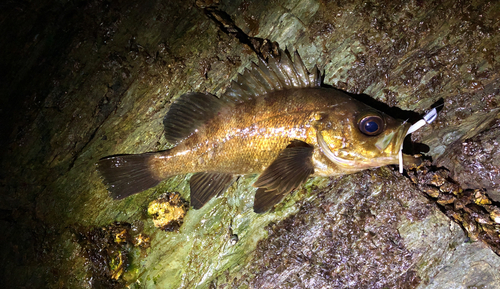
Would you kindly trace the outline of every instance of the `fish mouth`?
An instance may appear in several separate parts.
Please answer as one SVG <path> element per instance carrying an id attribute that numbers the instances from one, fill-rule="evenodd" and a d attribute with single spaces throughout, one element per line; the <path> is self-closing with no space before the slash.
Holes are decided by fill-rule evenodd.
<path id="1" fill-rule="evenodd" d="M 398 131 L 397 135 L 395 138 L 394 146 L 392 148 L 391 155 L 398 155 L 400 151 L 402 151 L 405 138 L 409 134 L 409 129 L 411 128 L 411 124 L 406 122 L 404 123 L 403 123 Z M 399 155 L 398 158 L 399 160 Z"/>
<path id="2" fill-rule="evenodd" d="M 325 156 L 336 165 L 347 172 L 354 172 L 370 168 L 378 167 L 393 164 L 398 164 L 400 151 L 402 148 L 404 140 L 409 130 L 411 125 L 407 123 L 404 123 L 397 129 L 388 135 L 391 135 L 385 140 L 383 145 L 376 145 L 382 154 L 376 157 L 366 157 L 362 155 L 358 155 L 354 158 L 348 158 L 342 157 L 331 151 L 323 137 L 321 131 L 316 131 L 318 144 L 320 149 Z"/>

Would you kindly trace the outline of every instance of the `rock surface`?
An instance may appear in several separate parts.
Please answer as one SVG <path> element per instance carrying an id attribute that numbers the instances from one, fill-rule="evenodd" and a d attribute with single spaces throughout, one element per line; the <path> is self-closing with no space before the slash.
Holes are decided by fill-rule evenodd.
<path id="1" fill-rule="evenodd" d="M 103 156 L 120 153 L 137 153 L 169 148 L 163 137 L 162 121 L 171 100 L 190 90 L 220 94 L 235 76 L 257 59 L 254 49 L 241 42 L 252 37 L 298 50 L 308 67 L 318 64 L 325 74 L 324 83 L 359 95 L 398 117 L 413 120 L 435 103 L 444 104 L 436 122 L 415 133 L 413 139 L 429 146 L 428 155 L 436 159 L 443 155 L 451 162 L 444 163 L 462 184 L 473 187 L 479 185 L 494 193 L 498 187 L 493 176 L 498 174 L 495 153 L 499 135 L 497 115 L 500 75 L 500 3 L 493 1 L 434 1 L 195 1 L 83 1 L 55 2 L 47 0 L 34 3 L 12 1 L 2 5 L 0 35 L 0 64 L 5 76 L 1 85 L 0 111 L 1 115 L 0 223 L 3 265 L 0 278 L 8 288 L 125 288 L 235 288 L 474 288 L 499 288 L 499 258 L 481 242 L 467 242 L 467 236 L 407 179 L 392 168 L 382 168 L 335 179 L 310 179 L 303 189 L 284 200 L 273 212 L 260 215 L 252 213 L 254 176 L 242 178 L 224 194 L 197 211 L 188 211 L 179 232 L 166 232 L 156 229 L 146 211 L 149 203 L 165 192 L 178 192 L 187 200 L 189 192 L 186 176 L 174 177 L 155 188 L 119 202 L 110 199 L 95 170 L 95 162 Z M 95 238 L 89 246 L 89 232 L 103 232 L 116 222 L 127 222 L 134 238 L 145 235 L 151 247 L 139 249 L 118 230 L 112 231 L 121 246 L 106 246 L 114 237 L 106 232 L 106 241 Z M 127 259 L 115 252 L 102 260 L 127 261 L 122 265 L 102 263 L 108 273 L 96 271 L 87 249 L 127 250 Z M 221 19 L 210 18 L 208 8 L 225 13 L 244 34 L 226 31 Z"/>
<path id="2" fill-rule="evenodd" d="M 436 162 L 440 166 L 444 166 L 450 170 L 453 178 L 461 183 L 462 187 L 467 188 L 480 188 L 485 189 L 490 197 L 497 202 L 500 202 L 500 150 L 499 146 L 500 140 L 500 120 L 497 119 L 494 123 L 490 123 L 486 122 L 488 128 L 484 131 L 470 138 L 460 140 L 449 146 L 445 154 L 440 157 Z"/>

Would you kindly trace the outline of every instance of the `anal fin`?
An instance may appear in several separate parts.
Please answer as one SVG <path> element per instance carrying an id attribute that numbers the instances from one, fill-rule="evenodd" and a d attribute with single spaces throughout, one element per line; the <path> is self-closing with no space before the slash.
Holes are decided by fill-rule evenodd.
<path id="1" fill-rule="evenodd" d="M 267 211 L 282 200 L 282 198 L 305 182 L 310 175 L 314 173 L 314 168 L 312 161 L 313 147 L 306 143 L 301 141 L 294 141 L 282 151 L 269 167 L 265 169 L 254 184 L 254 186 L 259 188 L 256 193 L 254 204 L 254 212 L 259 213 L 263 213 Z"/>
<path id="2" fill-rule="evenodd" d="M 235 179 L 232 174 L 223 173 L 219 173 L 201 172 L 193 175 L 190 180 L 190 188 L 191 204 L 194 209 L 199 209 L 213 197 L 218 195 L 223 192 L 232 184 Z"/>

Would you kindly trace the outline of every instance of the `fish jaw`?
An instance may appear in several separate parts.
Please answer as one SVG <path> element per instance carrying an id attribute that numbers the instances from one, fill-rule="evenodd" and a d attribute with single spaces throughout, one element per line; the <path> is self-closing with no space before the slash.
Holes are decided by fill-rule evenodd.
<path id="1" fill-rule="evenodd" d="M 388 157 L 387 163 L 381 164 L 381 166 L 386 165 L 399 164 L 399 151 L 401 150 L 404 140 L 411 125 L 410 123 L 404 122 L 399 128 L 394 131 L 394 135 L 388 145 L 384 150 L 383 154 Z"/>
<path id="2" fill-rule="evenodd" d="M 407 134 L 410 124 L 402 122 L 400 126 L 390 131 L 383 136 L 375 143 L 374 147 L 376 147 L 376 157 L 371 157 L 361 153 L 353 154 L 352 153 L 347 156 L 341 156 L 342 150 L 332 151 L 323 137 L 322 132 L 318 130 L 316 134 L 319 151 L 324 156 L 337 167 L 337 170 L 327 170 L 334 173 L 329 173 L 337 175 L 353 173 L 367 169 L 396 164 L 399 164 L 399 151 Z"/>

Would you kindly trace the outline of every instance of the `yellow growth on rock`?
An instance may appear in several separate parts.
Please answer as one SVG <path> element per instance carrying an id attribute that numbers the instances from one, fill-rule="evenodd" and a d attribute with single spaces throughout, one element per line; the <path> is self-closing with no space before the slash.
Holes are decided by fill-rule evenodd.
<path id="1" fill-rule="evenodd" d="M 188 208 L 187 203 L 182 199 L 178 193 L 164 193 L 157 199 L 151 202 L 148 206 L 148 214 L 152 216 L 155 227 L 159 228 L 166 231 L 177 231 L 182 224 L 183 220 Z"/>

